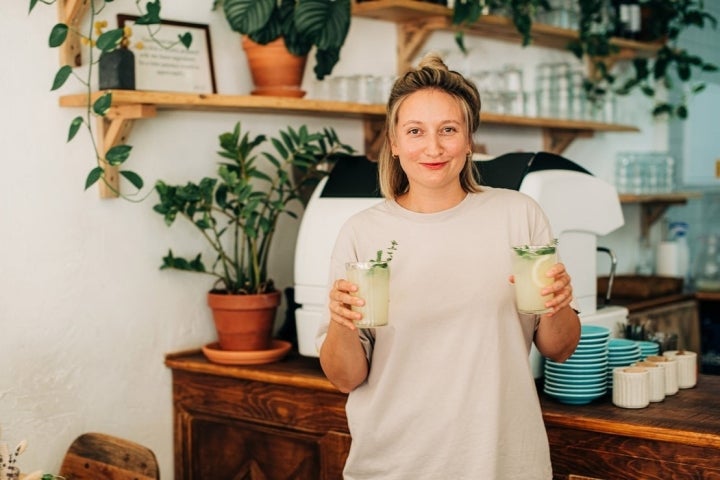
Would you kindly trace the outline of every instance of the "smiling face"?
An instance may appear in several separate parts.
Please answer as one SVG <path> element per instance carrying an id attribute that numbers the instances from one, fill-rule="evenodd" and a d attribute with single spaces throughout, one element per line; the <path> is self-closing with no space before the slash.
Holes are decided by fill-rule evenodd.
<path id="1" fill-rule="evenodd" d="M 435 89 L 422 89 L 408 96 L 399 107 L 394 137 L 391 142 L 392 153 L 399 157 L 401 166 L 407 176 L 409 184 L 408 196 L 413 197 L 422 194 L 436 196 L 441 195 L 447 198 L 455 198 L 459 195 L 464 196 L 459 177 L 467 160 L 467 156 L 472 150 L 465 116 L 457 100 L 445 92 Z"/>

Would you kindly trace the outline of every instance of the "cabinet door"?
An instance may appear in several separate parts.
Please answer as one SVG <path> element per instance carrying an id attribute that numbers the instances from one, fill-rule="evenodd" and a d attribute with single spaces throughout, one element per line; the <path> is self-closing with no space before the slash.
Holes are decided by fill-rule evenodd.
<path id="1" fill-rule="evenodd" d="M 321 436 L 260 424 L 216 418 L 197 417 L 190 421 L 189 446 L 191 462 L 189 478 L 201 480 L 207 479 L 220 480 L 275 480 L 308 479 L 329 480 L 342 478 L 342 469 L 349 450 L 350 436 L 331 431 Z"/>
<path id="2" fill-rule="evenodd" d="M 684 122 L 684 136 L 683 141 L 684 149 L 682 162 L 683 170 L 683 184 L 697 186 L 720 186 L 720 173 L 718 173 L 717 166 L 720 161 L 720 147 L 715 136 L 708 133 L 705 126 L 713 124 L 717 121 L 717 113 L 720 109 L 720 85 L 708 83 L 704 92 L 700 95 L 691 97 L 689 104 L 690 115 Z"/>

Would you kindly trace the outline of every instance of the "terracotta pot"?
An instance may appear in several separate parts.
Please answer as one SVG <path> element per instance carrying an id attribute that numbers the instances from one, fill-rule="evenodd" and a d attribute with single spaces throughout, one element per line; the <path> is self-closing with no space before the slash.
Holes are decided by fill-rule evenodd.
<path id="1" fill-rule="evenodd" d="M 246 36 L 242 36 L 242 45 L 247 57 L 255 89 L 250 94 L 255 95 L 283 96 L 292 97 L 302 97 L 306 94 L 301 88 L 307 57 L 298 57 L 289 53 L 286 48 L 282 37 L 265 45 L 256 44 Z"/>
<path id="2" fill-rule="evenodd" d="M 253 295 L 231 295 L 209 292 L 208 297 L 208 304 L 213 312 L 213 316 L 220 346 L 222 350 L 245 351 L 266 350 L 270 347 L 276 311 L 281 301 L 281 292 Z"/>

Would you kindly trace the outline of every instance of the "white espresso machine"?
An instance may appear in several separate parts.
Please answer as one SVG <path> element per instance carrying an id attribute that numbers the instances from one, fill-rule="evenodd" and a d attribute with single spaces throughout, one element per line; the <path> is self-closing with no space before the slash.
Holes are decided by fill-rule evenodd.
<path id="1" fill-rule="evenodd" d="M 560 156 L 544 152 L 531 153 L 512 153 L 489 160 L 476 162 L 483 185 L 519 190 L 535 199 L 547 214 L 554 234 L 559 240 L 559 255 L 572 278 L 574 294 L 582 323 L 601 325 L 611 329 L 611 334 L 616 337 L 627 320 L 627 308 L 610 306 L 597 307 L 597 237 L 608 234 L 625 224 L 616 189 L 573 162 Z M 309 201 L 301 222 L 295 251 L 295 302 L 300 305 L 295 314 L 299 353 L 306 356 L 317 356 L 315 337 L 322 312 L 326 304 L 331 251 L 342 224 L 352 215 L 381 201 L 377 179 L 377 165 L 363 157 L 352 157 L 338 162 L 331 173 L 318 184 Z M 533 347 L 531 362 L 536 378 L 542 375 L 542 358 Z"/>

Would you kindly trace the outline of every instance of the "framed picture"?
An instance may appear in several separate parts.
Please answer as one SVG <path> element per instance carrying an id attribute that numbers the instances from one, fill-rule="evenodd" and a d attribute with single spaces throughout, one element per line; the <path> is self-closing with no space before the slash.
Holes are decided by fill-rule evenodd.
<path id="1" fill-rule="evenodd" d="M 136 25 L 137 16 L 117 14 L 119 28 L 131 27 L 132 33 L 129 47 L 135 55 L 135 85 L 137 90 L 186 92 L 195 93 L 217 93 L 215 79 L 211 44 L 208 25 L 168 20 L 162 20 L 159 25 Z M 192 42 L 189 49 L 178 41 L 178 37 L 186 33 L 192 34 Z M 142 48 L 135 47 L 138 42 L 142 42 Z"/>

